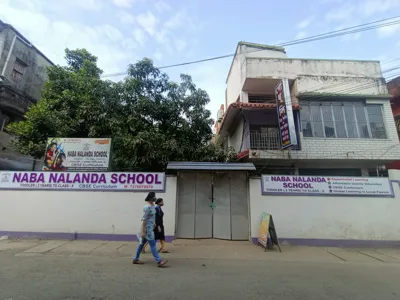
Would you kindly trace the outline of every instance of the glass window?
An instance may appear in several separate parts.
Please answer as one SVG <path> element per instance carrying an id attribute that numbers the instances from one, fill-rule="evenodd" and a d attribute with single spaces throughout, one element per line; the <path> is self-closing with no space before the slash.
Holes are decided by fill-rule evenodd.
<path id="1" fill-rule="evenodd" d="M 358 136 L 357 125 L 356 121 L 354 117 L 354 107 L 351 105 L 346 105 L 344 106 L 343 107 L 345 116 L 347 127 L 347 137 L 350 138 L 357 138 Z"/>
<path id="2" fill-rule="evenodd" d="M 344 116 L 343 109 L 342 105 L 338 106 L 337 105 L 333 105 L 332 110 L 333 108 L 333 113 L 336 130 L 336 137 L 341 138 L 345 138 L 347 137 L 345 121 Z"/>
<path id="3" fill-rule="evenodd" d="M 330 104 L 326 105 L 322 105 L 321 107 L 324 124 L 325 137 L 335 137 L 335 129 L 332 112 L 332 108 Z"/>
<path id="4" fill-rule="evenodd" d="M 372 138 L 381 139 L 386 139 L 387 137 L 384 123 L 382 113 L 381 106 L 379 105 L 368 105 L 367 107 L 367 111 L 372 137 Z"/>
<path id="5" fill-rule="evenodd" d="M 361 138 L 369 138 L 369 134 L 367 121 L 366 117 L 365 108 L 363 105 L 359 104 L 355 104 L 354 106 L 356 117 L 357 122 L 358 126 L 359 134 Z"/>
<path id="6" fill-rule="evenodd" d="M 365 105 L 364 103 L 351 101 L 345 102 L 328 102 L 308 101 L 300 103 L 302 107 L 300 117 L 302 126 L 303 136 L 308 137 L 341 138 L 363 138 L 386 139 L 387 135 L 383 118 L 381 105 Z"/>
<path id="7" fill-rule="evenodd" d="M 311 120 L 312 127 L 313 133 L 313 137 L 324 137 L 324 132 L 321 114 L 321 107 L 319 103 L 314 103 L 316 104 L 311 104 L 310 116 Z"/>

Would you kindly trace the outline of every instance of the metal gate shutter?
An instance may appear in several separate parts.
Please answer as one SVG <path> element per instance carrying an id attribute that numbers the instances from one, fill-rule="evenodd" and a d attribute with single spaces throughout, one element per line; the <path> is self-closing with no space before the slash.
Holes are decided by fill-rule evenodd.
<path id="1" fill-rule="evenodd" d="M 213 186 L 214 196 L 214 202 L 215 206 L 213 212 L 213 234 L 214 238 L 231 240 L 231 219 L 230 190 L 229 173 L 215 173 L 214 178 Z"/>
<path id="2" fill-rule="evenodd" d="M 178 180 L 178 209 L 177 228 L 177 232 L 176 234 L 178 238 L 189 238 L 193 239 L 195 230 L 195 205 L 196 189 L 197 173 L 180 173 Z"/>
<path id="3" fill-rule="evenodd" d="M 197 173 L 196 189 L 195 212 L 195 238 L 212 238 L 213 214 L 211 205 L 212 201 L 212 173 L 202 173 Z"/>
<path id="4" fill-rule="evenodd" d="M 248 206 L 247 190 L 248 184 L 247 177 L 246 173 L 238 172 L 230 172 L 230 187 L 231 221 L 231 240 L 249 240 L 249 229 Z"/>

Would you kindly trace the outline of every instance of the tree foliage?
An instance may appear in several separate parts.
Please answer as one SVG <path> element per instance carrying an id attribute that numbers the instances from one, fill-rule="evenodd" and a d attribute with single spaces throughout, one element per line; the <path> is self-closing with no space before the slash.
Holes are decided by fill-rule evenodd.
<path id="1" fill-rule="evenodd" d="M 29 108 L 25 120 L 8 126 L 9 133 L 17 137 L 15 144 L 21 153 L 32 155 L 38 158 L 43 155 L 47 137 L 111 137 L 113 141 L 113 169 L 122 170 L 132 170 L 136 169 L 157 170 L 164 169 L 168 161 L 229 161 L 235 158 L 233 151 L 226 152 L 210 143 L 212 135 L 211 126 L 213 121 L 205 105 L 210 101 L 206 91 L 197 88 L 189 75 L 181 75 L 180 83 L 172 82 L 165 73 L 154 67 L 151 60 L 145 59 L 129 66 L 127 78 L 119 82 L 105 81 L 100 78 L 102 72 L 97 66 L 97 58 L 84 49 L 70 50 L 66 49 L 67 67 L 56 66 L 50 67 L 48 71 L 49 80 L 42 91 L 42 100 Z"/>

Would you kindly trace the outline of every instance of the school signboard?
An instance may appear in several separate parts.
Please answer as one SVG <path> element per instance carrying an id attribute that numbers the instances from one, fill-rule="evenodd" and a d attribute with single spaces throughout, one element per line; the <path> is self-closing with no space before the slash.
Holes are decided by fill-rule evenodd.
<path id="1" fill-rule="evenodd" d="M 49 138 L 47 141 L 45 156 L 43 170 L 46 171 L 108 171 L 111 154 L 111 138 Z"/>
<path id="2" fill-rule="evenodd" d="M 288 79 L 282 79 L 276 87 L 275 92 L 278 119 L 280 135 L 281 143 L 281 148 L 285 149 L 298 144 L 295 126 L 292 104 Z"/>
<path id="3" fill-rule="evenodd" d="M 323 177 L 319 176 L 297 176 L 275 175 L 262 175 L 262 194 L 266 195 L 270 194 L 283 195 L 328 195 L 351 196 L 358 196 L 393 197 L 394 195 L 393 190 L 388 178 L 368 177 L 343 177 L 327 176 Z"/>
<path id="4" fill-rule="evenodd" d="M 165 191 L 166 178 L 165 173 L 147 172 L 126 173 L 116 172 L 27 172 L 5 171 L 0 171 L 0 189 L 21 190 L 63 190 L 96 191 L 129 191 L 144 192 L 149 191 L 160 192 Z"/>

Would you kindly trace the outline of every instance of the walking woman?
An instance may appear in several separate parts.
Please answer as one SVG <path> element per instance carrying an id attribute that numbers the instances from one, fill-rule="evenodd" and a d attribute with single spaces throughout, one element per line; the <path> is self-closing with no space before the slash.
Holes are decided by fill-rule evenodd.
<path id="1" fill-rule="evenodd" d="M 164 229 L 163 220 L 164 213 L 162 209 L 162 206 L 164 206 L 164 203 L 162 198 L 158 198 L 155 203 L 157 205 L 155 206 L 156 212 L 156 226 L 154 230 L 155 240 L 159 240 L 161 245 L 161 247 L 158 252 L 164 253 L 168 253 L 170 252 L 166 250 L 165 245 L 165 233 Z M 145 253 L 146 244 L 143 249 L 143 253 Z"/>
<path id="2" fill-rule="evenodd" d="M 157 251 L 156 246 L 156 242 L 154 234 L 154 230 L 156 222 L 156 212 L 154 204 L 156 197 L 154 192 L 150 192 L 147 196 L 145 200 L 147 203 L 144 208 L 144 213 L 142 219 L 141 230 L 139 234 L 139 244 L 137 249 L 136 254 L 133 260 L 133 264 L 140 264 L 140 265 L 144 264 L 139 258 L 143 248 L 148 241 L 152 253 L 156 261 L 158 267 L 164 266 L 168 261 L 161 259 Z"/>

